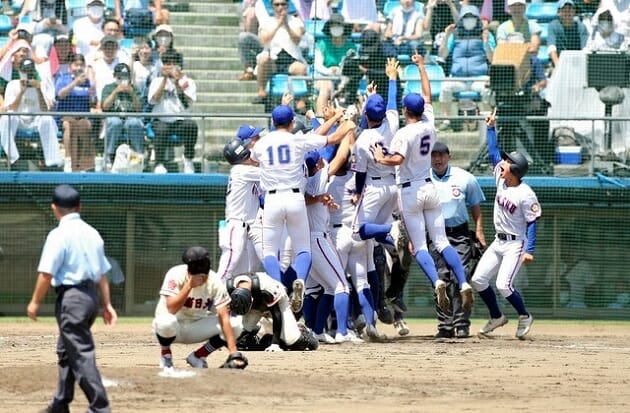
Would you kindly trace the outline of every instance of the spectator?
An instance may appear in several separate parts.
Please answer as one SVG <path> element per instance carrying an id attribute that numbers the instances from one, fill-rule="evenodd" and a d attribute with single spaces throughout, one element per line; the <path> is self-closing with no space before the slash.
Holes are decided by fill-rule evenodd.
<path id="1" fill-rule="evenodd" d="M 366 29 L 377 30 L 380 26 L 378 23 L 378 13 L 377 6 L 375 1 L 353 0 L 343 1 L 342 7 L 340 12 L 346 22 L 361 25 L 367 24 Z"/>
<path id="2" fill-rule="evenodd" d="M 253 104 L 265 103 L 267 95 L 267 82 L 274 73 L 287 73 L 291 75 L 305 75 L 307 68 L 300 46 L 300 41 L 304 31 L 304 25 L 301 19 L 288 13 L 288 0 L 273 0 L 274 15 L 258 21 L 260 25 L 259 36 L 260 40 L 265 50 L 257 56 L 257 75 L 258 95 Z"/>
<path id="3" fill-rule="evenodd" d="M 604 10 L 608 9 L 612 15 L 615 26 L 615 31 L 623 35 L 627 38 L 630 38 L 630 2 L 627 0 L 601 0 L 599 9 Z"/>
<path id="4" fill-rule="evenodd" d="M 102 0 L 87 0 L 87 16 L 75 20 L 72 26 L 72 30 L 76 44 L 79 53 L 86 57 L 93 53 L 97 52 L 101 44 L 101 40 L 103 36 L 102 26 L 105 21 L 104 13 L 105 5 Z"/>
<path id="5" fill-rule="evenodd" d="M 238 38 L 238 49 L 240 61 L 244 68 L 244 72 L 237 79 L 243 81 L 248 80 L 255 80 L 254 69 L 256 65 L 256 57 L 263 49 L 257 34 L 259 25 L 255 5 L 257 0 L 243 0 L 241 19 L 241 31 Z M 258 1 L 262 2 L 263 0 Z"/>
<path id="6" fill-rule="evenodd" d="M 19 40 L 23 40 L 27 42 L 31 51 L 30 58 L 34 60 L 37 66 L 47 60 L 47 53 L 42 48 L 34 49 L 32 44 L 33 36 L 33 23 L 21 23 L 9 32 L 8 37 L 9 39 L 6 43 L 0 50 L 0 58 L 4 57 L 9 49 L 12 49 L 13 44 Z"/>
<path id="7" fill-rule="evenodd" d="M 493 30 L 495 30 L 498 25 L 510 19 L 507 7 L 507 0 L 462 0 L 461 6 L 472 5 L 477 6 L 480 11 L 481 18 L 484 23 L 484 27 L 488 25 L 494 26 Z"/>
<path id="8" fill-rule="evenodd" d="M 70 60 L 68 71 L 59 75 L 56 80 L 55 89 L 57 98 L 56 111 L 61 112 L 90 112 L 91 104 L 95 95 L 95 89 L 90 70 L 86 65 L 85 57 L 80 54 L 74 54 Z M 64 166 L 64 172 L 85 171 L 94 168 L 94 158 L 96 154 L 96 147 L 91 135 L 92 122 L 84 115 L 82 116 L 65 116 L 61 119 L 63 132 L 63 142 L 66 155 Z"/>
<path id="9" fill-rule="evenodd" d="M 120 63 L 129 63 L 128 60 L 121 59 L 118 53 L 119 49 L 119 45 L 117 39 L 111 36 L 106 36 L 101 39 L 100 56 L 90 63 L 94 73 L 96 92 L 98 102 L 102 102 L 102 93 L 104 85 L 114 82 L 114 67 Z"/>
<path id="10" fill-rule="evenodd" d="M 422 45 L 421 40 L 423 33 L 423 21 L 424 15 L 423 11 L 416 9 L 414 0 L 400 0 L 401 6 L 394 9 L 387 18 L 387 23 L 384 35 L 385 41 L 394 49 L 392 54 L 401 55 L 413 55 L 416 48 L 420 54 L 425 54 L 424 46 Z"/>
<path id="11" fill-rule="evenodd" d="M 105 112 L 116 112 L 122 115 L 127 112 L 142 112 L 142 106 L 140 93 L 135 87 L 131 81 L 131 68 L 125 63 L 118 63 L 114 69 L 114 73 L 115 81 L 105 86 L 102 93 L 101 109 Z M 115 153 L 117 144 L 124 138 L 129 141 L 133 150 L 140 154 L 144 153 L 144 125 L 141 118 L 137 117 L 128 117 L 111 115 L 105 118 L 106 138 L 105 158 L 107 163 L 113 163 L 113 157 Z"/>
<path id="12" fill-rule="evenodd" d="M 621 33 L 615 29 L 614 18 L 609 8 L 600 8 L 593 18 L 594 28 L 588 40 L 585 48 L 589 51 L 609 50 L 610 51 L 628 51 L 630 48 L 630 38 L 626 37 Z"/>
<path id="13" fill-rule="evenodd" d="M 153 60 L 155 64 L 155 71 L 154 76 L 160 75 L 162 68 L 162 55 L 167 51 L 174 51 L 177 55 L 177 65 L 183 68 L 183 58 L 182 54 L 176 51 L 174 44 L 174 34 L 171 26 L 165 24 L 157 27 L 154 33 L 153 38 L 154 43 Z"/>
<path id="14" fill-rule="evenodd" d="M 121 6 L 121 0 L 114 0 L 114 12 L 116 20 L 123 25 L 125 34 L 130 37 L 146 36 L 157 26 L 169 23 L 170 13 L 168 9 L 162 7 L 163 0 L 151 0 L 125 0 Z M 150 3 L 154 4 L 151 7 Z"/>
<path id="15" fill-rule="evenodd" d="M 61 74 L 67 72 L 71 58 L 75 53 L 74 48 L 71 43 L 70 36 L 66 34 L 60 34 L 55 37 L 54 43 L 50 50 L 49 59 L 51 74 L 54 80 Z"/>
<path id="16" fill-rule="evenodd" d="M 141 92 L 142 108 L 142 112 L 151 112 L 152 107 L 148 103 L 148 90 L 155 71 L 155 64 L 152 53 L 151 42 L 148 38 L 143 38 L 139 41 L 138 48 L 132 56 L 133 61 L 132 66 L 132 83 L 137 90 Z"/>
<path id="17" fill-rule="evenodd" d="M 341 76 L 341 67 L 343 59 L 350 50 L 356 50 L 356 45 L 348 37 L 352 31 L 352 27 L 344 22 L 343 16 L 339 14 L 333 14 L 330 19 L 325 24 L 322 30 L 326 37 L 318 41 L 315 49 L 314 66 L 317 75 L 322 76 Z M 318 114 L 323 114 L 328 102 L 332 97 L 334 89 L 334 85 L 333 80 L 328 79 L 315 80 L 315 89 L 319 91 L 316 106 L 316 110 Z"/>
<path id="18" fill-rule="evenodd" d="M 198 128 L 193 119 L 176 116 L 179 114 L 188 113 L 192 104 L 196 101 L 196 83 L 183 73 L 177 65 L 179 58 L 178 53 L 173 50 L 168 50 L 162 56 L 163 65 L 161 75 L 152 80 L 148 94 L 148 102 L 153 105 L 152 113 L 173 115 L 166 117 L 160 117 L 154 120 L 152 124 L 155 134 L 155 156 L 156 162 L 155 173 L 166 173 L 167 171 L 164 165 L 166 161 L 166 149 L 169 137 L 175 134 L 183 140 L 184 146 L 184 173 L 195 173 L 192 160 L 197 139 Z"/>
<path id="19" fill-rule="evenodd" d="M 582 50 L 586 45 L 589 35 L 586 26 L 580 21 L 575 19 L 576 9 L 573 0 L 560 0 L 558 4 L 558 19 L 552 21 L 549 26 L 549 31 L 547 43 L 548 44 L 549 56 L 554 66 L 557 66 L 560 54 L 564 50 Z"/>
<path id="20" fill-rule="evenodd" d="M 48 112 L 54 108 L 54 96 L 51 82 L 49 78 L 43 76 L 37 71 L 35 63 L 29 56 L 30 50 L 27 46 L 21 47 L 22 43 L 18 42 L 12 57 L 14 70 L 18 72 L 18 78 L 14 78 L 7 83 L 4 92 L 4 104 L 7 112 L 29 113 L 36 112 Z M 48 115 L 23 115 L 16 116 L 0 116 L 0 137 L 4 151 L 7 155 L 8 160 L 12 164 L 20 158 L 15 142 L 15 137 L 18 131 L 31 130 L 36 130 L 39 134 L 44 155 L 45 166 L 60 166 L 62 162 L 57 139 L 58 130 L 54 118 Z"/>
<path id="21" fill-rule="evenodd" d="M 511 19 L 501 24 L 497 29 L 497 40 L 499 43 L 507 40 L 508 35 L 515 32 L 521 33 L 526 43 L 529 43 L 529 52 L 535 55 L 538 51 L 541 42 L 540 37 L 541 27 L 534 21 L 530 21 L 525 17 L 526 1 L 524 0 L 508 0 L 508 8 Z"/>
<path id="22" fill-rule="evenodd" d="M 55 1 L 50 2 L 30 0 L 25 0 L 17 20 L 21 21 L 25 18 L 29 18 L 34 23 L 31 25 L 33 32 L 33 39 L 32 43 L 34 48 L 38 50 L 38 54 L 48 55 L 56 35 L 61 33 L 68 34 L 68 29 L 61 19 L 58 19 L 55 13 Z"/>
<path id="23" fill-rule="evenodd" d="M 116 54 L 119 61 L 126 62 L 130 62 L 130 51 L 121 47 L 121 41 L 123 38 L 122 29 L 120 24 L 117 20 L 109 18 L 105 20 L 102 25 L 102 36 L 100 40 L 102 43 L 103 38 L 108 37 L 114 38 L 118 43 L 118 48 Z M 90 65 L 103 57 L 103 49 L 101 46 L 99 49 L 95 50 L 89 55 L 86 56 L 87 65 Z"/>
<path id="24" fill-rule="evenodd" d="M 439 56 L 445 60 L 450 57 L 452 61 L 450 75 L 457 77 L 472 77 L 488 75 L 489 67 L 496 44 L 494 37 L 488 30 L 484 30 L 480 19 L 479 10 L 474 6 L 463 6 L 457 24 L 447 26 L 445 39 L 439 50 Z M 454 81 L 443 81 L 439 100 L 443 116 L 451 116 L 451 104 L 454 100 L 454 94 L 469 89 L 486 96 L 486 80 L 472 82 Z M 450 120 L 444 120 L 438 130 L 444 130 L 450 128 Z"/>
<path id="25" fill-rule="evenodd" d="M 443 41 L 445 35 L 444 30 L 448 25 L 456 23 L 458 20 L 459 13 L 456 5 L 453 0 L 429 0 L 426 6 L 426 13 L 423 22 L 423 29 L 430 32 L 432 43 L 432 49 L 430 54 L 438 54 L 438 50 Z"/>

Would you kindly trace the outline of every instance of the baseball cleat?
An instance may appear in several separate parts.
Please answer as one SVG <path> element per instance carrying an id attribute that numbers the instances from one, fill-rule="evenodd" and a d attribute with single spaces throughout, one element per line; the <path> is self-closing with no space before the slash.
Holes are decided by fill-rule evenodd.
<path id="1" fill-rule="evenodd" d="M 364 329 L 365 329 L 366 323 L 366 319 L 364 315 L 360 314 L 356 319 L 354 323 L 355 327 L 356 330 L 358 334 L 362 334 Z"/>
<path id="2" fill-rule="evenodd" d="M 357 344 L 364 343 L 364 340 L 363 340 L 355 335 L 349 331 L 345 334 L 347 335 L 343 335 L 340 333 L 336 333 L 334 340 L 335 342 L 340 344 L 348 342 Z"/>
<path id="3" fill-rule="evenodd" d="M 325 344 L 335 344 L 337 343 L 335 339 L 328 334 L 324 332 L 320 334 L 315 334 L 316 339 L 317 337 L 318 342 Z"/>
<path id="4" fill-rule="evenodd" d="M 160 365 L 159 363 L 160 368 L 173 368 L 173 362 L 172 355 L 168 354 L 170 355 L 161 355 L 160 360 Z"/>
<path id="5" fill-rule="evenodd" d="M 469 329 L 468 327 L 460 327 L 455 329 L 455 334 L 454 334 L 456 338 L 467 338 L 470 336 Z"/>
<path id="6" fill-rule="evenodd" d="M 386 340 L 387 338 L 385 335 L 380 333 L 374 325 L 368 325 L 366 328 L 366 333 L 371 342 L 382 342 Z"/>
<path id="7" fill-rule="evenodd" d="M 439 339 L 449 339 L 453 337 L 453 333 L 452 330 L 441 329 L 437 329 L 439 330 L 434 334 L 434 338 Z"/>
<path id="8" fill-rule="evenodd" d="M 406 323 L 402 318 L 401 320 L 397 320 L 394 324 L 395 329 L 396 328 L 399 335 L 402 336 L 408 335 L 410 331 L 406 324 Z"/>
<path id="9" fill-rule="evenodd" d="M 447 284 L 442 280 L 437 280 L 435 284 L 435 290 L 437 298 L 437 304 L 439 308 L 443 311 L 447 311 L 449 307 L 449 300 L 447 296 L 446 290 Z"/>
<path id="10" fill-rule="evenodd" d="M 305 290 L 304 281 L 300 279 L 296 279 L 293 283 L 292 287 L 291 304 L 291 310 L 295 313 L 299 312 L 302 308 L 303 303 L 304 299 Z"/>
<path id="11" fill-rule="evenodd" d="M 196 368 L 208 368 L 208 366 L 206 360 L 198 357 L 197 357 L 194 352 L 190 353 L 186 359 L 186 361 L 191 367 Z"/>
<path id="12" fill-rule="evenodd" d="M 533 323 L 533 316 L 530 314 L 526 316 L 519 316 L 519 320 L 516 335 L 517 338 L 521 339 L 530 331 L 532 323 Z"/>
<path id="13" fill-rule="evenodd" d="M 466 283 L 465 283 L 461 286 L 460 292 L 462 299 L 462 306 L 465 311 L 470 311 L 472 308 L 474 302 L 473 291 L 473 290 L 470 284 Z"/>
<path id="14" fill-rule="evenodd" d="M 480 331 L 481 334 L 485 334 L 489 333 L 502 326 L 508 323 L 508 318 L 504 315 L 502 315 L 498 318 L 490 318 L 490 319 L 486 324 Z"/>

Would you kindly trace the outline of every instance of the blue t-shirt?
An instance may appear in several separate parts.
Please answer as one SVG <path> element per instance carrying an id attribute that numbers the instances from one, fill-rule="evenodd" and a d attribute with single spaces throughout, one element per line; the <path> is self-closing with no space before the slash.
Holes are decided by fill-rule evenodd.
<path id="1" fill-rule="evenodd" d="M 58 95 L 61 90 L 69 85 L 74 79 L 74 75 L 71 73 L 62 73 L 57 79 L 55 84 L 56 106 L 56 111 L 61 112 L 90 112 L 90 84 L 89 80 L 80 85 L 73 88 L 69 95 L 64 98 L 59 98 Z"/>

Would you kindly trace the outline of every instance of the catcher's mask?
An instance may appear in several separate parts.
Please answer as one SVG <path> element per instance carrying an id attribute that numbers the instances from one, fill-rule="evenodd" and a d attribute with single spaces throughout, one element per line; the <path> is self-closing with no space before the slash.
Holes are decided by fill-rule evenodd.
<path id="1" fill-rule="evenodd" d="M 253 303 L 253 299 L 251 293 L 249 289 L 239 287 L 234 289 L 231 293 L 231 301 L 230 305 L 233 312 L 238 315 L 242 315 L 246 314 L 250 310 Z"/>

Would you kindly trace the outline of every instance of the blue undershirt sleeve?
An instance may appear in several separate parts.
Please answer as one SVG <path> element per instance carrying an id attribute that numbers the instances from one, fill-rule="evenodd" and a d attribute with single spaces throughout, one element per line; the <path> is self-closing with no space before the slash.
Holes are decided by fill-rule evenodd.
<path id="1" fill-rule="evenodd" d="M 526 248 L 526 252 L 530 254 L 534 254 L 535 249 L 536 245 L 536 220 L 533 221 L 528 223 L 527 226 L 527 239 L 528 239 Z"/>
<path id="2" fill-rule="evenodd" d="M 488 151 L 489 157 L 494 167 L 502 160 L 498 144 L 496 130 L 494 126 L 488 127 L 487 132 Z"/>

